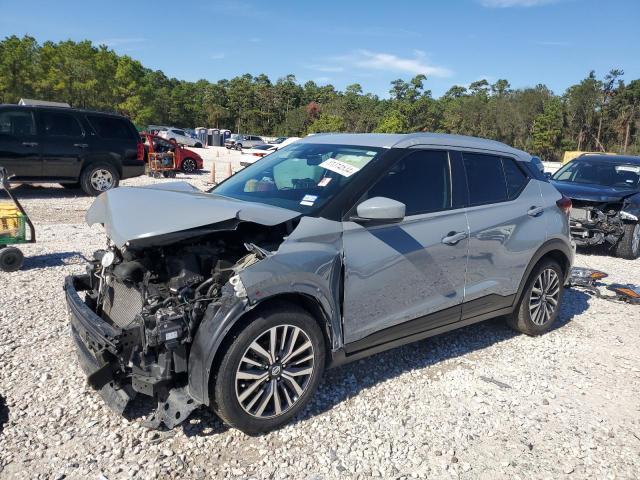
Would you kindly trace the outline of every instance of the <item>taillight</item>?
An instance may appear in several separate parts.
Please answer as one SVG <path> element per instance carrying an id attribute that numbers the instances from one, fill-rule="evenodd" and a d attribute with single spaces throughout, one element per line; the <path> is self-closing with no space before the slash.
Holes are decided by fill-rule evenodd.
<path id="1" fill-rule="evenodd" d="M 143 143 L 139 142 L 138 141 L 137 148 L 137 160 L 142 161 L 144 161 L 144 147 Z"/>
<path id="2" fill-rule="evenodd" d="M 572 203 L 571 199 L 565 196 L 562 196 L 556 203 L 559 208 L 564 212 L 568 217 L 570 213 L 572 208 Z"/>

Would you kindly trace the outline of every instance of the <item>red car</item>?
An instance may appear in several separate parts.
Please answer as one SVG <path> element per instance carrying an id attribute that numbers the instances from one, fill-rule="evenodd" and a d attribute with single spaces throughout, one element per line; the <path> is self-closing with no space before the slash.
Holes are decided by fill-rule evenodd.
<path id="1" fill-rule="evenodd" d="M 148 153 L 156 153 L 175 152 L 176 170 L 180 170 L 186 173 L 191 173 L 203 168 L 203 160 L 200 155 L 193 151 L 180 146 L 174 142 L 168 141 L 156 135 L 141 132 L 140 136 L 144 145 L 145 155 L 145 161 L 148 161 Z"/>

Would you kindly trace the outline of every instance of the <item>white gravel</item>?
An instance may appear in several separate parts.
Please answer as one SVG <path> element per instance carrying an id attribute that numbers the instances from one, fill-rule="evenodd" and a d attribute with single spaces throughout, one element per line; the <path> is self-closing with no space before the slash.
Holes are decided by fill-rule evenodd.
<path id="1" fill-rule="evenodd" d="M 296 423 L 261 437 L 251 437 L 224 427 L 208 410 L 197 410 L 187 424 L 168 432 L 148 431 L 136 420 L 127 420 L 112 413 L 95 393 L 88 389 L 72 348 L 62 287 L 64 276 L 84 270 L 82 257 L 105 245 L 101 227 L 88 228 L 82 218 L 92 199 L 59 188 L 20 187 L 17 191 L 36 222 L 39 243 L 25 246 L 26 261 L 23 271 L 0 276 L 0 478 L 274 478 L 391 478 L 414 477 L 449 478 L 639 478 L 640 462 L 640 307 L 603 301 L 576 290 L 567 290 L 558 328 L 538 339 L 514 334 L 497 319 L 394 350 L 328 372 L 312 404 Z M 600 254 L 578 255 L 576 265 L 603 269 L 613 281 L 640 284 L 640 263 L 611 258 Z M 230 159 L 236 169 L 238 156 L 219 150 L 207 150 L 208 160 L 217 160 L 218 173 Z M 207 172 L 185 178 L 203 189 L 210 177 Z M 127 185 L 161 181 L 143 177 L 122 182 Z"/>

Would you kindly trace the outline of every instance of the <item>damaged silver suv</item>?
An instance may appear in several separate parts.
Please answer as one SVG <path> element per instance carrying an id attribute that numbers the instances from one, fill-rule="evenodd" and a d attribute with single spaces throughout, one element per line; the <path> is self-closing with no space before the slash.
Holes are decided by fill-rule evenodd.
<path id="1" fill-rule="evenodd" d="M 96 252 L 86 274 L 67 277 L 65 287 L 73 335 L 88 382 L 119 413 L 137 393 L 154 397 L 159 405 L 147 424 L 174 427 L 200 405 L 210 406 L 224 422 L 251 434 L 267 431 L 288 422 L 308 404 L 325 369 L 394 347 L 504 314 L 518 331 L 533 335 L 547 331 L 555 321 L 573 256 L 568 220 L 571 203 L 551 185 L 526 153 L 490 140 L 439 134 L 380 135 L 376 134 L 327 134 L 307 137 L 256 162 L 205 194 L 183 182 L 111 190 L 98 197 L 87 213 L 88 224 L 102 223 L 108 236 L 107 249 Z M 144 205 L 144 213 L 133 207 Z"/>

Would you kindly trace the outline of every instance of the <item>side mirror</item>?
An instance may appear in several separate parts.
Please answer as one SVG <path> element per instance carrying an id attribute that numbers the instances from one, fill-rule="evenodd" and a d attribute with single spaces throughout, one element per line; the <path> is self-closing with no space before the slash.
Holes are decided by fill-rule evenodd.
<path id="1" fill-rule="evenodd" d="M 356 209 L 357 216 L 350 218 L 356 222 L 394 223 L 402 221 L 405 215 L 406 207 L 404 203 L 385 197 L 373 197 L 359 204 Z"/>
<path id="2" fill-rule="evenodd" d="M 548 179 L 550 179 L 552 177 L 552 173 L 548 172 L 544 172 L 544 176 Z"/>

